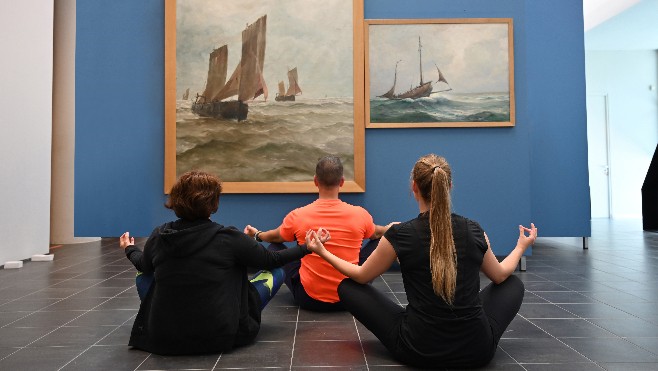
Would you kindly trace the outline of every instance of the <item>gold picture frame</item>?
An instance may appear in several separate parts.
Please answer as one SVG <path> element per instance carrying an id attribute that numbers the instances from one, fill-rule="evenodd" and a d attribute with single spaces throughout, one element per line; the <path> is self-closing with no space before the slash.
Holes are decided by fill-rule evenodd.
<path id="1" fill-rule="evenodd" d="M 364 29 L 365 53 L 365 119 L 367 128 L 454 127 L 509 127 L 515 124 L 513 29 L 512 18 L 470 18 L 466 19 L 400 19 L 366 20 Z"/>
<path id="2" fill-rule="evenodd" d="M 350 80 L 331 79 L 334 84 L 345 81 L 343 88 L 352 89 L 352 97 L 343 97 L 347 100 L 352 99 L 351 103 L 342 100 L 341 104 L 349 104 L 354 107 L 351 109 L 352 121 L 348 124 L 352 126 L 352 158 L 346 159 L 339 155 L 344 162 L 346 180 L 341 192 L 365 192 L 365 186 L 364 111 L 364 92 L 363 11 L 363 0 L 353 0 L 351 4 L 343 1 L 338 2 L 334 1 L 332 10 L 338 8 L 344 4 L 348 7 L 342 10 L 352 12 L 352 27 L 350 35 L 340 35 L 341 40 L 351 40 L 350 50 L 352 59 L 348 61 L 340 61 L 351 65 L 353 72 Z M 177 116 L 181 111 L 180 102 L 176 100 L 181 96 L 181 86 L 177 86 L 177 38 L 181 37 L 177 33 L 177 0 L 165 0 L 165 120 L 164 193 L 168 193 L 178 177 L 177 169 L 179 158 L 177 150 Z M 237 169 L 247 176 L 254 175 L 254 179 L 233 181 L 224 177 L 225 171 L 216 171 L 223 180 L 223 192 L 228 193 L 313 193 L 318 191 L 312 179 L 314 173 L 314 165 L 322 151 L 290 150 L 281 143 L 271 143 L 270 147 L 277 145 L 287 151 L 292 151 L 294 158 L 288 160 L 287 168 L 291 168 L 290 161 L 305 162 L 306 167 L 304 171 L 306 178 L 302 180 L 281 181 L 277 180 L 262 179 L 268 169 L 262 167 L 257 169 L 256 165 L 266 166 L 270 158 L 278 161 L 277 154 L 257 154 L 268 161 L 257 161 L 253 160 L 246 166 L 242 166 Z M 225 10 L 240 8 L 237 11 L 242 11 L 250 16 L 245 16 L 239 28 L 246 27 L 244 30 L 240 29 L 231 32 L 239 37 L 242 31 L 242 38 L 249 28 L 260 21 L 249 24 L 255 20 L 254 14 L 259 14 L 257 7 L 268 2 L 262 2 L 250 5 L 242 0 L 235 0 L 232 5 L 230 1 L 221 2 L 223 14 Z M 337 136 L 328 126 L 326 133 L 321 135 L 320 140 L 330 140 L 335 135 L 334 141 L 324 145 L 323 149 L 332 154 L 338 154 L 331 150 L 335 147 L 349 147 L 349 128 L 342 127 L 340 133 L 343 137 Z M 307 73 L 314 68 L 339 69 L 334 65 L 327 65 L 333 62 L 328 56 L 332 56 L 338 53 L 327 53 L 323 55 L 298 57 L 302 60 L 312 60 L 314 56 L 317 63 L 307 68 Z M 321 12 L 311 4 L 307 4 L 309 13 L 304 17 L 315 16 L 315 25 L 320 24 L 325 21 L 328 14 Z M 306 94 L 296 103 L 305 102 L 306 97 L 318 97 L 320 93 L 316 91 L 314 96 L 311 74 L 306 74 L 307 89 L 301 94 Z M 321 120 L 320 116 L 313 117 L 313 110 L 306 110 L 303 118 L 299 118 L 301 126 L 306 122 L 315 122 Z M 273 15 L 267 16 L 267 32 L 276 25 L 275 11 Z M 209 72 L 213 57 L 205 56 L 203 61 Z M 281 74 L 285 76 L 286 70 L 290 71 L 292 66 L 283 64 Z M 212 103 L 196 100 L 193 104 L 196 109 L 200 109 L 202 103 Z M 328 102 L 332 97 L 326 92 L 325 96 L 317 99 Z M 270 39 L 276 40 L 274 35 L 267 35 L 268 48 L 271 44 Z M 206 1 L 209 6 L 219 3 L 208 0 L 196 0 L 201 2 Z M 277 84 L 267 81 L 271 92 Z M 336 33 L 336 26 L 329 30 L 322 30 L 323 33 L 332 32 Z M 264 136 L 252 135 L 252 140 L 261 140 Z M 304 141 L 299 138 L 290 145 L 290 147 Z M 238 161 L 244 160 L 241 154 L 233 156 Z M 240 47 L 233 47 L 233 53 L 239 54 Z M 313 135 L 319 135 L 309 131 L 307 136 L 310 141 Z M 208 45 L 208 52 L 214 48 L 218 45 Z M 298 40 L 300 35 L 298 34 L 289 40 Z M 203 7 L 196 7 L 202 11 L 208 11 Z M 263 65 L 268 66 L 268 62 L 266 58 Z M 272 170 L 277 177 L 280 172 Z M 303 88 L 304 86 L 303 79 L 299 78 Z M 312 28 L 308 27 L 305 29 L 310 32 Z M 282 80 L 281 76 L 272 76 Z M 247 129 L 253 126 L 242 126 Z M 311 39 L 313 35 L 305 35 Z M 227 86 L 231 78 L 225 82 Z M 264 143 L 260 148 L 267 147 Z M 258 152 L 255 148 L 251 153 Z M 266 68 L 261 66 L 261 72 Z M 323 117 L 329 117 L 326 112 Z M 350 109 L 343 106 L 343 110 Z M 225 143 L 224 147 L 231 147 Z M 337 48 L 342 45 L 333 45 Z M 206 93 L 201 87 L 199 90 Z M 186 93 L 183 98 L 188 98 Z M 312 161 L 313 167 L 309 168 Z M 244 38 L 242 47 L 244 50 Z M 259 175 L 261 179 L 255 179 Z M 186 47 L 186 44 L 180 43 Z M 238 64 L 242 63 L 241 59 Z"/>

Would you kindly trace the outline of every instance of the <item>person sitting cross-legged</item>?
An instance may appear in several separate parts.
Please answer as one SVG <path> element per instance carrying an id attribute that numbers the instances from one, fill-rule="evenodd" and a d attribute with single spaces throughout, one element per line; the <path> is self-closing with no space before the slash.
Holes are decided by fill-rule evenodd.
<path id="1" fill-rule="evenodd" d="M 131 333 L 129 345 L 135 348 L 162 355 L 218 353 L 251 343 L 255 340 L 260 328 L 262 310 L 283 283 L 284 271 L 279 267 L 291 261 L 298 260 L 310 252 L 303 246 L 295 246 L 283 251 L 270 251 L 234 227 L 226 227 L 210 220 L 210 216 L 217 211 L 222 186 L 218 177 L 204 172 L 192 171 L 182 175 L 173 187 L 165 206 L 173 210 L 179 219 L 159 226 L 153 230 L 142 251 L 134 245 L 134 238 L 127 232 L 120 237 L 120 246 L 139 272 L 136 280 L 141 302 Z M 265 269 L 256 273 L 252 279 L 248 279 L 248 268 Z"/>

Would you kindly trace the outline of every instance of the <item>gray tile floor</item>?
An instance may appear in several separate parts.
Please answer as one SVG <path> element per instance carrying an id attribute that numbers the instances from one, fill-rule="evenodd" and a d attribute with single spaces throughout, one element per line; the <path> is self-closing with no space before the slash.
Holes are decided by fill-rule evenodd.
<path id="1" fill-rule="evenodd" d="M 118 246 L 116 237 L 93 243 L 52 247 L 55 258 L 53 262 L 27 262 L 19 270 L 0 270 L 0 370 L 207 370 L 216 369 L 375 370 L 408 369 L 392 359 L 372 334 L 347 313 L 315 313 L 302 310 L 293 305 L 290 293 L 284 286 L 263 313 L 263 326 L 255 344 L 223 354 L 187 357 L 165 357 L 129 349 L 127 343 L 132 323 L 140 302 L 133 287 L 135 271 Z M 516 272 L 526 284 L 526 294 L 520 312 L 501 340 L 496 356 L 486 369 L 499 370 L 658 370 L 658 233 L 642 232 L 640 220 L 626 221 L 594 220 L 588 250 L 582 250 L 582 238 L 541 238 L 534 247 L 533 255 L 527 258 L 527 272 Z M 402 305 L 407 303 L 399 273 L 391 272 L 382 276 L 373 283 Z"/>

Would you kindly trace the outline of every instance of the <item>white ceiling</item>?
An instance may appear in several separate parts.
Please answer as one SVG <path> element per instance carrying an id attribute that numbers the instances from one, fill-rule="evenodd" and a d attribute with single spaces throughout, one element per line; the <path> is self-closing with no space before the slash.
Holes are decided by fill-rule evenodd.
<path id="1" fill-rule="evenodd" d="M 585 34 L 585 50 L 658 50 L 658 0 L 583 0 L 583 7 Z"/>
<path id="2" fill-rule="evenodd" d="M 640 2 L 642 0 L 583 0 L 584 30 L 588 31 L 593 28 L 613 17 L 630 7 Z"/>

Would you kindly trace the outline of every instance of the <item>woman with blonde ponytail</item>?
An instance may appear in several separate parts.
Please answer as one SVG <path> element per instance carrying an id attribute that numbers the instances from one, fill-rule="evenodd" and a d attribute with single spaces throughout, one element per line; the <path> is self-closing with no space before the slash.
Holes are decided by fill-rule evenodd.
<path id="1" fill-rule="evenodd" d="M 471 368 L 485 366 L 493 357 L 502 334 L 518 312 L 523 299 L 524 287 L 522 282 L 512 274 L 525 250 L 534 243 L 538 230 L 532 223 L 530 229 L 519 225 L 519 236 L 515 249 L 500 263 L 492 252 L 487 236 L 477 222 L 451 212 L 450 192 L 452 188 L 452 176 L 450 167 L 445 159 L 432 153 L 419 158 L 411 173 L 411 188 L 419 207 L 420 214 L 412 220 L 391 226 L 381 239 L 377 247 L 361 267 L 338 258 L 325 249 L 322 242 L 331 237 L 325 229 L 307 231 L 306 241 L 308 249 L 319 255 L 347 277 L 337 288 L 342 304 L 381 341 L 396 359 L 411 366 L 438 368 Z M 399 306 L 367 283 L 386 271 L 398 259 L 408 301 L 406 308 Z M 480 271 L 493 281 L 480 292 Z"/>

